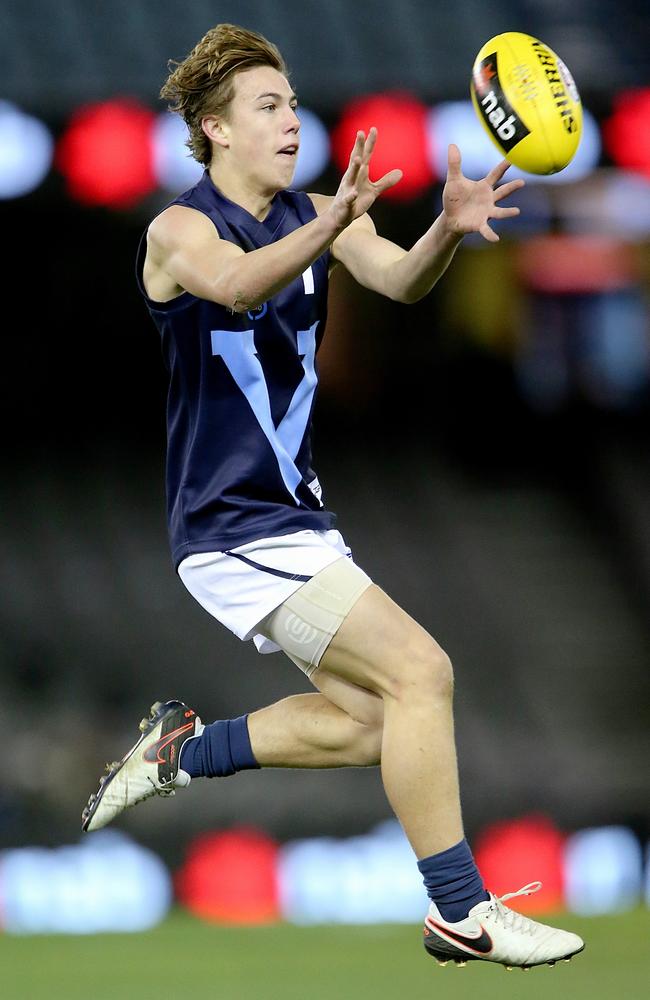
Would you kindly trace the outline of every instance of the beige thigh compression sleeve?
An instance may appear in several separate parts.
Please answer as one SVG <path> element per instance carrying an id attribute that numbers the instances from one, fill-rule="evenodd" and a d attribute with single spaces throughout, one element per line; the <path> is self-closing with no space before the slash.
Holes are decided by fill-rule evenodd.
<path id="1" fill-rule="evenodd" d="M 309 676 L 315 671 L 328 645 L 354 604 L 372 582 L 369 576 L 346 556 L 342 556 L 314 576 L 262 621 L 258 627 L 258 632 L 278 644 L 304 671 Z"/>

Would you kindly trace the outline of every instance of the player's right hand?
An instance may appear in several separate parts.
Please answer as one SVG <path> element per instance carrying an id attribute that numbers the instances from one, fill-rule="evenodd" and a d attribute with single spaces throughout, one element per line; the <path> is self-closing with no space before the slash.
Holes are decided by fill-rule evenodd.
<path id="1" fill-rule="evenodd" d="M 350 157 L 349 165 L 341 180 L 337 193 L 329 209 L 338 228 L 344 228 L 367 211 L 381 193 L 399 182 L 403 175 L 401 169 L 393 169 L 375 182 L 370 181 L 369 174 L 370 160 L 377 136 L 377 130 L 373 125 L 366 136 L 362 130 L 358 132 Z"/>

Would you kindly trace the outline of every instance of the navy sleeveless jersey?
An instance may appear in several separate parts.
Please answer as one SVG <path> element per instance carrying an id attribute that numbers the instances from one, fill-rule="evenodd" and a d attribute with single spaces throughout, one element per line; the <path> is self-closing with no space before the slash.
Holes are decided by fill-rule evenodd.
<path id="1" fill-rule="evenodd" d="M 169 536 L 175 567 L 190 553 L 225 550 L 256 539 L 307 529 L 326 530 L 332 527 L 337 516 L 323 508 L 318 481 L 311 467 L 311 423 L 317 379 L 315 358 L 326 323 L 329 250 L 301 275 L 256 310 L 241 315 L 185 292 L 165 304 L 148 299 L 141 276 L 146 249 L 146 233 L 140 241 L 137 263 L 137 282 L 162 338 L 162 351 L 168 371 L 166 488 Z M 305 193 L 286 190 L 275 195 L 268 215 L 262 222 L 218 192 L 206 171 L 197 185 L 171 202 L 201 211 L 212 220 L 220 236 L 248 252 L 277 241 L 317 216 L 311 200 Z"/>

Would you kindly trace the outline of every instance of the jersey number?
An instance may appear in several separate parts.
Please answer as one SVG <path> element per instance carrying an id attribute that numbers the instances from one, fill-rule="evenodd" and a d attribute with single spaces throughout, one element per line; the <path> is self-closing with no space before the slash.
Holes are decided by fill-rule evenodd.
<path id="1" fill-rule="evenodd" d="M 317 381 L 315 369 L 316 331 L 318 320 L 307 330 L 297 332 L 298 353 L 301 358 L 304 375 L 296 389 L 284 417 L 276 428 L 273 421 L 267 384 L 255 347 L 253 329 L 240 332 L 217 330 L 211 331 L 212 354 L 222 357 L 230 373 L 247 400 L 278 461 L 283 481 L 296 503 L 300 503 L 296 495 L 297 488 L 303 478 L 295 463 L 298 452 L 306 431 Z"/>

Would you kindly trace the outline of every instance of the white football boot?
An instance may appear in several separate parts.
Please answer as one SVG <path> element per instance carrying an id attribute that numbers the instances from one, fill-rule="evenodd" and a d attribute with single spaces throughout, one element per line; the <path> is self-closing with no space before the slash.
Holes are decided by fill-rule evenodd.
<path id="1" fill-rule="evenodd" d="M 464 920 L 453 923 L 446 922 L 433 902 L 425 919 L 424 930 L 424 947 L 442 966 L 451 960 L 461 967 L 471 960 L 478 960 L 499 963 L 508 969 L 519 967 L 525 970 L 532 966 L 567 961 L 584 948 L 584 943 L 578 935 L 545 925 L 526 917 L 504 905 L 504 901 L 518 896 L 529 895 L 539 890 L 543 884 L 535 881 L 517 891 L 497 897 L 490 892 L 490 898 L 475 905 Z"/>
<path id="2" fill-rule="evenodd" d="M 202 733 L 204 728 L 196 712 L 183 703 L 175 700 L 163 703 L 157 702 L 152 705 L 149 717 L 142 719 L 139 728 L 143 734 L 121 760 L 106 766 L 107 774 L 101 778 L 98 791 L 92 794 L 82 814 L 82 830 L 89 832 L 105 826 L 123 811 L 154 795 L 170 796 L 175 794 L 175 788 L 189 786 L 190 776 L 179 768 L 180 750 L 187 740 Z"/>

